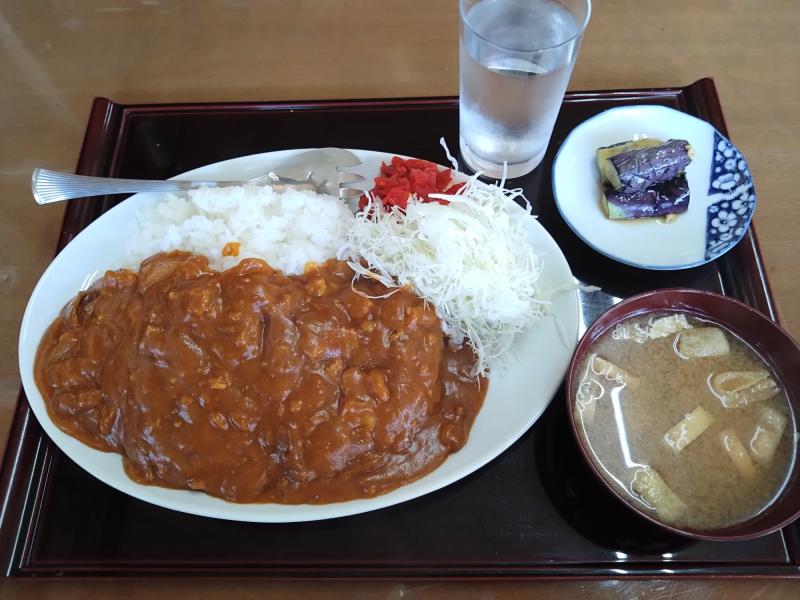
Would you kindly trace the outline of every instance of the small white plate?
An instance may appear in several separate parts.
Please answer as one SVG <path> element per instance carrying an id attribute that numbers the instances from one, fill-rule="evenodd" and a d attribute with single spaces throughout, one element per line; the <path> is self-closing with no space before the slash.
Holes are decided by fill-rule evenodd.
<path id="1" fill-rule="evenodd" d="M 750 223 L 755 207 L 755 191 L 748 167 L 740 152 L 710 124 L 680 111 L 657 105 L 636 105 L 610 109 L 583 122 L 571 132 L 557 153 L 552 174 L 554 200 L 562 216 L 571 229 L 589 246 L 612 259 L 636 267 L 655 270 L 676 270 L 699 266 L 720 257 L 742 239 Z M 690 192 L 689 209 L 672 223 L 665 224 L 656 219 L 636 219 L 616 221 L 607 218 L 600 204 L 602 188 L 600 175 L 596 162 L 596 150 L 600 147 L 640 138 L 685 139 L 694 147 L 695 158 L 686 169 Z"/>
<path id="2" fill-rule="evenodd" d="M 538 222 L 520 209 L 519 217 L 528 224 L 528 240 L 542 257 L 544 266 L 540 282 L 543 292 L 559 290 L 552 299 L 547 317 L 516 338 L 506 370 L 491 368 L 488 393 L 464 447 L 428 475 L 388 493 L 372 498 L 318 505 L 236 504 L 200 492 L 141 485 L 126 476 L 120 455 L 95 450 L 60 430 L 49 417 L 42 397 L 34 381 L 33 366 L 39 342 L 46 329 L 62 308 L 80 290 L 86 289 L 107 270 L 126 264 L 126 241 L 138 231 L 137 210 L 162 199 L 160 194 L 145 193 L 132 196 L 97 219 L 67 245 L 41 277 L 29 300 L 22 322 L 19 345 L 19 364 L 24 388 L 30 406 L 46 433 L 69 458 L 103 482 L 133 497 L 167 508 L 199 515 L 240 521 L 267 522 L 309 521 L 362 513 L 410 500 L 439 489 L 468 475 L 496 457 L 518 439 L 542 415 L 562 381 L 578 338 L 579 310 L 577 291 L 568 264 L 554 240 Z M 247 156 L 206 166 L 182 175 L 175 179 L 248 179 L 267 172 L 300 149 Z M 364 164 L 355 170 L 369 179 L 378 175 L 381 162 L 390 160 L 392 155 L 379 152 L 354 150 Z"/>

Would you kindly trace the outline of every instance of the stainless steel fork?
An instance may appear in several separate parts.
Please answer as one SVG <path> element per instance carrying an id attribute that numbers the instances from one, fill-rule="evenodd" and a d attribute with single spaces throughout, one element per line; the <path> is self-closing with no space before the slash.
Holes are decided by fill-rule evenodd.
<path id="1" fill-rule="evenodd" d="M 282 188 L 305 189 L 336 196 L 347 200 L 360 196 L 363 190 L 350 186 L 366 180 L 362 175 L 345 170 L 362 164 L 355 154 L 347 150 L 335 148 L 323 148 L 300 153 L 284 161 L 271 172 L 256 178 L 241 181 L 191 180 L 149 180 L 94 177 L 63 173 L 40 168 L 34 169 L 32 176 L 32 191 L 35 201 L 42 205 L 77 198 L 113 194 L 147 192 L 173 192 L 206 187 L 219 187 L 248 184 L 253 185 L 268 185 Z"/>

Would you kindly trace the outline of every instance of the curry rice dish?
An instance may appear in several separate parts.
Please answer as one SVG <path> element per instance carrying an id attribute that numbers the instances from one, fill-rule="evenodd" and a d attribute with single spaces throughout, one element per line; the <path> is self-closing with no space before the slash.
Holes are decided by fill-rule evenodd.
<path id="1" fill-rule="evenodd" d="M 246 259 L 225 272 L 212 271 L 205 256 L 176 251 L 150 257 L 138 270 L 111 271 L 68 304 L 43 337 L 36 356 L 35 378 L 52 420 L 64 431 L 96 449 L 121 453 L 127 474 L 138 483 L 199 490 L 235 502 L 326 503 L 380 495 L 429 473 L 464 445 L 485 396 L 489 381 L 471 375 L 476 359 L 470 347 L 453 348 L 448 344 L 434 310 L 405 287 L 381 299 L 389 290 L 379 283 L 362 278 L 353 285 L 368 298 L 352 290 L 353 270 L 334 259 L 296 276 L 287 276 L 258 259 Z"/>

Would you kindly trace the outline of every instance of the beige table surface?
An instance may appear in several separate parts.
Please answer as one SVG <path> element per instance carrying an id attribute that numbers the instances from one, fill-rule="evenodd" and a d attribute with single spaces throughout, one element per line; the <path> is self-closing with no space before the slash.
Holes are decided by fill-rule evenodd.
<path id="1" fill-rule="evenodd" d="M 121 103 L 387 97 L 453 95 L 458 93 L 457 8 L 456 0 L 231 0 L 227 1 L 109 0 L 0 0 L 0 377 L 0 439 L 5 439 L 19 388 L 16 349 L 19 322 L 30 291 L 52 256 L 64 207 L 36 207 L 29 192 L 29 176 L 34 166 L 74 170 L 92 97 L 103 95 Z M 747 157 L 757 186 L 759 202 L 755 220 L 767 269 L 785 326 L 800 337 L 800 280 L 796 268 L 800 247 L 797 158 L 800 154 L 800 43 L 800 1 L 792 0 L 598 0 L 570 86 L 571 90 L 684 85 L 704 76 L 715 77 L 732 138 Z M 624 597 L 681 598 L 800 597 L 800 586 L 786 582 L 588 582 L 572 584 L 422 584 L 406 583 L 267 585 L 260 582 L 110 582 L 99 584 L 90 582 L 10 583 L 0 586 L 2 596 L 77 598 L 172 596 L 182 591 L 192 597 L 257 597 L 273 591 L 272 597 L 434 598 L 449 595 L 470 598 L 514 598 L 536 591 L 543 597 Z"/>

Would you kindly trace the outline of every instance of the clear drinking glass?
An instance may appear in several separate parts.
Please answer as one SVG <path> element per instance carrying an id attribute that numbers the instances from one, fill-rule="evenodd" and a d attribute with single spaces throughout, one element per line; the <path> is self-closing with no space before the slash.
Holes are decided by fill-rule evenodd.
<path id="1" fill-rule="evenodd" d="M 472 169 L 499 179 L 506 161 L 508 178 L 527 174 L 539 165 L 543 159 L 591 11 L 591 0 L 460 0 L 461 29 L 460 44 L 460 147 L 463 158 Z"/>

